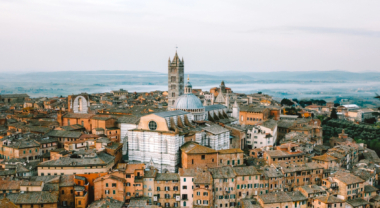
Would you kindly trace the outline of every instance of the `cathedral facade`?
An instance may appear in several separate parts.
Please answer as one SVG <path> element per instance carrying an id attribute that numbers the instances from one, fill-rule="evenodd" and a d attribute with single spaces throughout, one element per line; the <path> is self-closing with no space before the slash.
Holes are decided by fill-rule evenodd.
<path id="1" fill-rule="evenodd" d="M 179 59 L 177 52 L 171 62 L 170 58 L 168 64 L 168 111 L 155 113 L 141 117 L 138 124 L 135 128 L 128 131 L 126 141 L 128 148 L 128 157 L 129 163 L 143 163 L 156 168 L 161 172 L 169 171 L 172 172 L 177 172 L 181 162 L 180 155 L 180 148 L 186 141 L 195 141 L 202 145 L 207 146 L 216 150 L 230 149 L 230 131 L 222 126 L 208 122 L 209 121 L 223 123 L 231 123 L 231 119 L 227 115 L 227 106 L 219 104 L 204 106 L 199 98 L 192 93 L 192 86 L 189 80 L 184 85 L 184 64 L 183 60 Z"/>

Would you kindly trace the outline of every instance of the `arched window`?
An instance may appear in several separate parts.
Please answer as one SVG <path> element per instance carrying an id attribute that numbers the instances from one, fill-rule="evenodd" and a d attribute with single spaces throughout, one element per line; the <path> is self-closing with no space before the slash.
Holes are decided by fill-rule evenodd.
<path id="1" fill-rule="evenodd" d="M 172 96 L 173 97 L 175 97 L 175 93 L 173 91 Z"/>

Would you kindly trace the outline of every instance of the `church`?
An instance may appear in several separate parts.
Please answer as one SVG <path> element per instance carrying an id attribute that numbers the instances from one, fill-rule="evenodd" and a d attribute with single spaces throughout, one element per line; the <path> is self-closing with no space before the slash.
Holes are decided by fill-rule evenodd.
<path id="1" fill-rule="evenodd" d="M 188 77 L 185 85 L 184 80 L 184 58 L 180 59 L 176 51 L 174 58 L 168 62 L 168 111 L 150 114 L 141 117 L 137 128 L 128 131 L 128 155 L 130 163 L 143 163 L 156 168 L 161 172 L 169 171 L 172 172 L 177 172 L 180 165 L 180 147 L 186 142 L 193 141 L 216 150 L 230 149 L 230 131 L 215 123 L 230 123 L 236 120 L 227 116 L 227 112 L 228 108 L 224 105 L 219 104 L 204 106 L 199 98 L 192 93 L 192 85 Z"/>

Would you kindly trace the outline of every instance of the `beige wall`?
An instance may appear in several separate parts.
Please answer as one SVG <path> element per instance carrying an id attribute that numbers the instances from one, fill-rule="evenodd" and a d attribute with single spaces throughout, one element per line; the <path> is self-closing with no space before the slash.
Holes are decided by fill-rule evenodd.
<path id="1" fill-rule="evenodd" d="M 115 162 L 113 162 L 108 165 L 103 167 L 99 166 L 94 166 L 82 167 L 50 167 L 50 170 L 49 167 L 38 167 L 38 176 L 41 176 L 42 174 L 43 173 L 45 177 L 46 176 L 50 174 L 51 175 L 61 175 L 62 172 L 64 176 L 65 175 L 77 174 L 94 173 L 102 173 L 107 172 L 113 167 L 114 163 Z"/>
<path id="2" fill-rule="evenodd" d="M 149 123 L 150 121 L 154 121 L 157 123 L 157 127 L 156 131 L 169 131 L 168 126 L 165 119 L 156 115 L 152 114 L 150 115 L 146 115 L 148 116 L 141 117 L 140 122 L 138 126 L 138 129 L 149 130 Z"/>

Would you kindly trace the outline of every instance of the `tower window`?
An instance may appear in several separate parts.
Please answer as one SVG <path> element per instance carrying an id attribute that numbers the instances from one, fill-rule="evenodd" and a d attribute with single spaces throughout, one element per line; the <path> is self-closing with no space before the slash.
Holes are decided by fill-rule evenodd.
<path id="1" fill-rule="evenodd" d="M 173 97 L 175 97 L 175 93 L 173 91 L 172 96 Z"/>
<path id="2" fill-rule="evenodd" d="M 176 82 L 176 77 L 174 76 L 171 77 L 171 82 Z"/>
<path id="3" fill-rule="evenodd" d="M 149 129 L 152 130 L 156 130 L 157 128 L 157 123 L 154 121 L 150 121 L 149 124 Z"/>
<path id="4" fill-rule="evenodd" d="M 174 90 L 176 89 L 176 85 L 171 85 L 171 89 Z"/>

